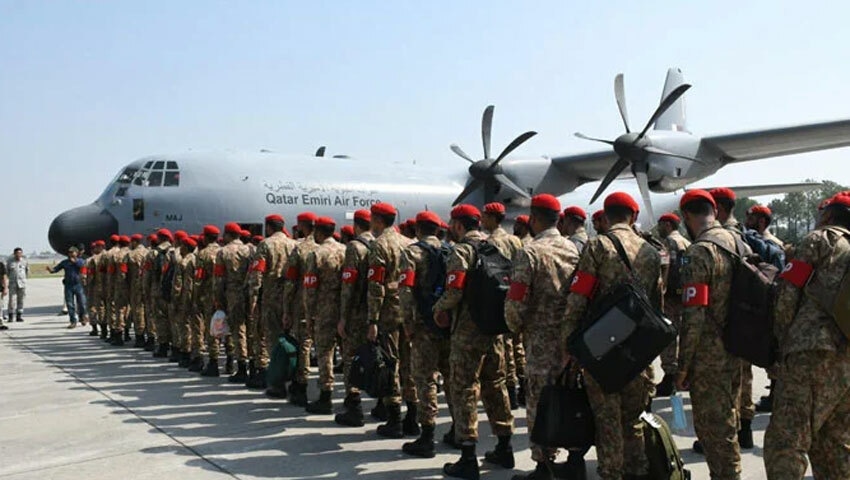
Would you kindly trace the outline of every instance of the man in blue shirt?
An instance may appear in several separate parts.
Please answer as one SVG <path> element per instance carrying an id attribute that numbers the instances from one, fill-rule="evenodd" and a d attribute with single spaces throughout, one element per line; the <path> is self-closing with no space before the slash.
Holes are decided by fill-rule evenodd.
<path id="1" fill-rule="evenodd" d="M 84 269 L 85 263 L 79 256 L 79 250 L 75 247 L 71 247 L 68 252 L 68 258 L 62 261 L 54 267 L 46 267 L 47 271 L 51 273 L 56 273 L 61 270 L 65 270 L 63 279 L 65 302 L 68 308 L 70 323 L 67 328 L 71 329 L 76 328 L 78 319 L 77 312 L 79 312 L 83 326 L 88 323 L 86 300 L 81 279 L 81 271 Z"/>

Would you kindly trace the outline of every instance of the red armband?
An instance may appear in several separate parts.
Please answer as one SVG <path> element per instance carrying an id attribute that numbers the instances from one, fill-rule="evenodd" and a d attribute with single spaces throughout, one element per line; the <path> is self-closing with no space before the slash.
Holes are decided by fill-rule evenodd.
<path id="1" fill-rule="evenodd" d="M 312 289 L 318 287 L 318 276 L 312 273 L 304 274 L 303 281 L 303 287 L 306 289 Z"/>
<path id="2" fill-rule="evenodd" d="M 401 273 L 399 279 L 399 285 L 408 287 L 412 288 L 415 284 L 415 272 L 412 270 L 406 270 Z"/>
<path id="3" fill-rule="evenodd" d="M 107 273 L 112 274 L 114 274 L 116 271 L 114 264 L 110 264 L 107 268 Z"/>
<path id="4" fill-rule="evenodd" d="M 386 271 L 385 267 L 379 266 L 370 266 L 368 272 L 368 281 L 373 282 L 379 283 L 383 283 L 384 281 Z"/>
<path id="5" fill-rule="evenodd" d="M 686 284 L 683 288 L 683 299 L 682 297 L 683 306 L 688 307 L 704 307 L 709 305 L 709 286 L 706 284 Z"/>
<path id="6" fill-rule="evenodd" d="M 514 301 L 524 301 L 526 295 L 528 290 L 528 285 L 524 283 L 518 282 L 511 282 L 510 288 L 507 295 L 507 299 Z"/>
<path id="7" fill-rule="evenodd" d="M 357 281 L 359 274 L 358 270 L 356 268 L 348 267 L 342 271 L 341 278 L 343 283 L 348 284 L 353 284 Z"/>
<path id="8" fill-rule="evenodd" d="M 125 263 L 121 263 L 119 266 L 120 272 L 125 274 L 128 273 L 128 265 Z"/>
<path id="9" fill-rule="evenodd" d="M 447 288 L 462 290 L 465 284 L 466 271 L 454 271 L 448 273 L 446 278 L 446 282 Z"/>
<path id="10" fill-rule="evenodd" d="M 146 261 L 143 265 L 143 269 L 144 271 L 148 271 L 152 269 L 152 262 L 148 261 Z"/>
<path id="11" fill-rule="evenodd" d="M 292 266 L 291 266 L 286 269 L 285 277 L 287 280 L 294 281 L 298 280 L 299 276 L 299 271 L 296 267 Z"/>
<path id="12" fill-rule="evenodd" d="M 161 271 L 162 275 L 165 275 L 170 269 L 170 264 L 167 263 L 163 265 Z"/>
<path id="13" fill-rule="evenodd" d="M 814 268 L 812 265 L 797 259 L 788 262 L 779 277 L 784 280 L 792 284 L 798 288 L 802 288 L 807 283 L 813 272 Z"/>
<path id="14" fill-rule="evenodd" d="M 206 271 L 203 267 L 200 267 L 196 268 L 194 276 L 196 280 L 204 280 L 206 277 Z"/>
<path id="15" fill-rule="evenodd" d="M 593 297 L 599 280 L 594 276 L 586 272 L 581 271 L 577 271 L 571 283 L 570 292 L 578 294 L 589 299 Z"/>
<path id="16" fill-rule="evenodd" d="M 265 273 L 267 268 L 266 260 L 264 259 L 256 259 L 251 266 L 250 270 L 262 273 Z"/>
<path id="17" fill-rule="evenodd" d="M 85 267 L 81 267 L 80 272 L 81 275 L 86 276 L 87 276 L 89 272 L 87 267 L 83 266 Z"/>
<path id="18" fill-rule="evenodd" d="M 220 278 L 225 276 L 226 272 L 225 266 L 221 264 L 216 264 L 214 268 L 214 273 L 213 271 L 214 276 Z"/>

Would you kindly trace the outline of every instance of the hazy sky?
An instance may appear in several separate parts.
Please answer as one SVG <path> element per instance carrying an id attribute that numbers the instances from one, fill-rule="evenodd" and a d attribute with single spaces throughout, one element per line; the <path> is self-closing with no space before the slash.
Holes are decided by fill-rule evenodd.
<path id="1" fill-rule="evenodd" d="M 613 139 L 622 129 L 613 98 L 613 75 L 624 72 L 631 123 L 642 124 L 656 107 L 667 67 L 680 66 L 693 87 L 687 95 L 689 128 L 696 133 L 722 133 L 850 117 L 848 5 L 772 1 L 654 2 L 479 1 L 323 2 L 144 1 L 52 2 L 0 0 L 0 159 L 3 169 L 0 253 L 20 244 L 26 251 L 48 248 L 47 229 L 54 216 L 67 208 L 91 202 L 123 165 L 143 155 L 199 149 L 267 149 L 290 153 L 310 153 L 324 143 L 332 154 L 349 153 L 375 169 L 392 161 L 413 159 L 460 170 L 467 166 L 446 147 L 456 141 L 472 154 L 480 154 L 480 115 L 485 104 L 495 103 L 494 150 L 499 150 L 518 133 L 533 128 L 541 133 L 516 153 L 547 154 L 595 150 L 598 146 L 572 137 L 574 131 Z M 850 184 L 849 149 L 730 166 L 705 184 L 780 183 L 811 177 Z"/>

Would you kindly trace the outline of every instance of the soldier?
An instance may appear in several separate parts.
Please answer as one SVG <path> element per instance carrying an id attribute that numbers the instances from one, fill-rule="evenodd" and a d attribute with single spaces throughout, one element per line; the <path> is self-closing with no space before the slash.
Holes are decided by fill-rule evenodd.
<path id="1" fill-rule="evenodd" d="M 317 414 L 332 414 L 331 398 L 334 380 L 333 365 L 340 305 L 339 300 L 342 281 L 342 268 L 345 256 L 345 247 L 334 239 L 335 221 L 328 217 L 320 217 L 315 221 L 314 239 L 319 246 L 308 255 L 303 283 L 308 330 L 315 341 L 319 372 L 318 384 L 321 396 L 317 401 L 309 403 L 306 407 L 307 412 Z"/>
<path id="2" fill-rule="evenodd" d="M 524 247 L 533 241 L 533 237 L 530 233 L 529 224 L 529 216 L 524 214 L 517 216 L 514 222 L 514 235 L 518 237 L 522 242 Z"/>
<path id="3" fill-rule="evenodd" d="M 24 306 L 26 296 L 27 280 L 29 273 L 29 267 L 27 259 L 23 256 L 23 251 L 19 246 L 13 250 L 13 255 L 8 260 L 6 266 L 6 271 L 8 278 L 9 291 L 8 312 L 11 321 L 11 317 L 14 309 L 15 317 L 16 322 L 22 322 Z"/>
<path id="4" fill-rule="evenodd" d="M 562 288 L 568 284 L 579 258 L 579 251 L 575 243 L 564 238 L 556 228 L 560 203 L 553 195 L 544 194 L 533 197 L 531 205 L 530 230 L 535 233 L 534 240 L 520 251 L 514 259 L 510 288 L 505 307 L 506 322 L 513 332 L 523 333 L 527 351 L 534 354 L 527 359 L 528 431 L 532 431 L 536 415 L 537 402 L 551 375 L 560 369 L 563 356 L 563 346 L 560 342 L 560 319 L 558 314 L 563 312 Z M 550 478 L 556 451 L 532 444 L 532 458 L 537 464 L 536 472 L 525 476 L 514 476 L 513 479 L 531 479 Z M 570 454 L 570 467 L 584 471 L 582 456 Z"/>
<path id="5" fill-rule="evenodd" d="M 344 403 L 345 411 L 335 416 L 335 422 L 342 425 L 358 427 L 364 425 L 364 415 L 362 409 L 360 391 L 350 383 L 351 364 L 357 348 L 366 343 L 367 317 L 367 286 L 369 265 L 368 261 L 369 247 L 374 238 L 371 232 L 371 211 L 361 209 L 354 213 L 353 226 L 355 238 L 347 245 L 342 273 L 342 284 L 340 298 L 340 315 L 337 327 L 337 332 L 343 340 L 344 381 L 346 390 L 346 397 Z M 379 400 L 378 405 L 383 405 Z"/>
<path id="6" fill-rule="evenodd" d="M 632 227 L 639 214 L 639 206 L 632 197 L 622 192 L 614 192 L 604 200 L 604 211 L 610 226 L 607 232 L 590 240 L 581 258 L 568 296 L 563 341 L 576 329 L 594 299 L 602 298 L 631 274 L 636 276 L 651 300 L 660 307 L 661 297 L 661 259 L 657 250 L 637 234 Z M 619 480 L 623 478 L 648 478 L 648 461 L 644 452 L 643 424 L 639 417 L 650 402 L 654 387 L 652 366 L 650 365 L 634 380 L 618 393 L 606 394 L 595 380 L 589 375 L 585 378 L 586 387 L 596 424 L 596 444 L 599 476 L 603 480 Z M 614 238 L 621 244 L 632 266 L 631 273 L 617 252 Z"/>
<path id="7" fill-rule="evenodd" d="M 156 300 L 153 294 L 158 276 L 154 270 L 154 263 L 158 255 L 158 250 L 155 248 L 159 242 L 157 233 L 153 233 L 148 236 L 148 251 L 143 268 L 144 274 L 143 282 L 145 295 L 145 303 L 146 327 L 145 334 L 146 338 L 144 350 L 151 352 L 155 351 L 156 347 Z"/>
<path id="8" fill-rule="evenodd" d="M 189 371 L 199 371 L 203 377 L 220 377 L 219 366 L 220 340 L 212 335 L 206 327 L 216 309 L 217 288 L 216 275 L 218 253 L 221 247 L 218 243 L 220 229 L 214 225 L 205 225 L 203 229 L 205 247 L 197 255 L 194 290 L 194 299 L 200 314 L 196 316 L 193 331 L 193 358 L 189 367 Z M 233 352 L 232 340 L 229 336 L 225 340 L 228 374 L 232 373 L 232 365 L 233 361 L 231 357 Z M 209 357 L 206 367 L 202 367 L 204 339 L 206 342 Z"/>
<path id="9" fill-rule="evenodd" d="M 313 212 L 303 212 L 297 216 L 298 232 L 303 238 L 291 252 L 287 260 L 285 277 L 284 298 L 284 330 L 294 329 L 294 334 L 299 343 L 298 365 L 295 379 L 290 385 L 290 402 L 296 406 L 307 407 L 307 398 L 306 394 L 310 360 L 310 352 L 313 344 L 313 340 L 308 329 L 305 314 L 303 279 L 307 258 L 318 246 L 313 237 L 314 223 L 318 217 Z"/>
<path id="10" fill-rule="evenodd" d="M 110 342 L 114 337 L 114 322 L 113 317 L 114 313 L 114 287 L 116 271 L 115 257 L 120 248 L 119 244 L 120 236 L 116 234 L 109 236 L 109 242 L 103 256 L 105 274 L 103 284 L 104 313 L 101 326 L 100 338 L 105 341 Z"/>
<path id="11" fill-rule="evenodd" d="M 722 250 L 717 244 L 727 251 L 736 252 L 736 238 L 716 220 L 716 200 L 705 190 L 688 190 L 679 203 L 687 230 L 694 242 L 686 251 L 682 261 L 683 307 L 682 327 L 680 332 L 678 370 L 676 386 L 681 392 L 690 389 L 695 431 L 704 450 L 712 479 L 738 479 L 741 473 L 740 452 L 737 441 L 738 423 L 737 413 L 740 384 L 741 360 L 725 351 L 720 333 L 727 314 L 734 265 L 731 255 Z"/>
<path id="12" fill-rule="evenodd" d="M 119 239 L 119 249 L 112 258 L 115 266 L 115 275 L 113 278 L 113 308 L 114 336 L 109 343 L 114 346 L 123 346 L 125 342 L 129 340 L 129 328 L 125 329 L 128 311 L 129 311 L 129 288 L 128 265 L 126 261 L 126 257 L 129 252 L 130 238 L 122 235 Z"/>
<path id="13" fill-rule="evenodd" d="M 441 220 L 434 212 L 426 211 L 417 214 L 414 222 L 418 240 L 404 249 L 402 260 L 399 292 L 405 335 L 411 343 L 412 376 L 419 390 L 418 399 L 417 419 L 421 427 L 421 435 L 416 441 L 403 444 L 404 453 L 425 458 L 435 457 L 434 433 L 438 411 L 438 389 L 437 378 L 441 373 L 445 379 L 450 377 L 449 353 L 450 343 L 447 331 L 438 331 L 432 321 L 432 311 L 423 312 L 423 303 L 444 288 L 444 280 L 428 274 L 433 255 L 441 260 L 444 244 L 436 236 Z M 446 395 L 451 415 L 451 396 L 448 388 Z M 428 284 L 431 280 L 440 281 L 440 285 Z"/>
<path id="14" fill-rule="evenodd" d="M 255 260 L 250 269 L 249 278 L 249 319 L 257 323 L 257 346 L 259 350 L 254 352 L 257 371 L 253 379 L 249 378 L 248 387 L 253 388 L 262 388 L 267 387 L 266 394 L 274 398 L 280 398 L 286 395 L 285 385 L 265 385 L 265 372 L 269 362 L 270 345 L 275 344 L 283 331 L 283 315 L 282 308 L 284 273 L 287 259 L 297 245 L 296 241 L 285 236 L 285 220 L 281 215 L 273 214 L 265 217 L 265 239 L 258 245 Z"/>
<path id="15" fill-rule="evenodd" d="M 850 479 L 850 355 L 845 334 L 839 328 L 831 311 L 832 303 L 838 296 L 850 257 L 850 197 L 845 193 L 838 193 L 824 208 L 820 227 L 806 236 L 797 249 L 796 256 L 780 275 L 780 288 L 775 309 L 775 331 L 781 354 L 781 380 L 776 391 L 772 416 L 765 437 L 764 461 L 768 480 L 799 480 L 805 476 L 808 455 L 815 478 L 832 479 Z"/>
<path id="16" fill-rule="evenodd" d="M 251 238 L 251 244 L 254 248 L 255 251 L 261 242 L 265 239 L 263 235 L 253 235 Z"/>
<path id="17" fill-rule="evenodd" d="M 165 298 L 164 285 L 169 277 L 169 270 L 173 267 L 174 236 L 168 229 L 162 228 L 157 231 L 157 244 L 153 250 L 152 275 L 150 287 L 150 294 L 152 298 L 152 310 L 154 321 L 156 325 L 156 348 L 153 355 L 156 358 L 167 358 L 173 339 L 173 333 L 168 315 L 168 302 Z"/>
<path id="18" fill-rule="evenodd" d="M 480 476 L 476 450 L 478 436 L 478 397 L 482 398 L 493 433 L 499 438 L 495 451 L 486 452 L 484 461 L 513 469 L 514 461 L 511 439 L 513 431 L 513 421 L 507 389 L 505 384 L 504 343 L 500 335 L 483 334 L 471 318 L 469 298 L 464 295 L 467 272 L 474 267 L 476 260 L 476 245 L 487 238 L 479 229 L 480 213 L 476 207 L 464 203 L 454 208 L 451 213 L 450 234 L 457 243 L 448 261 L 445 291 L 434 307 L 434 322 L 445 327 L 449 318 L 453 318 L 451 342 L 450 364 L 456 368 L 451 368 L 450 386 L 455 424 L 455 438 L 461 445 L 462 454 L 458 462 L 445 464 L 443 471 L 446 475 L 459 478 L 476 479 Z M 511 253 L 500 250 L 505 257 Z"/>
<path id="19" fill-rule="evenodd" d="M 691 243 L 679 233 L 680 218 L 673 213 L 666 213 L 659 218 L 657 229 L 669 256 L 669 268 L 664 286 L 664 300 L 663 304 L 665 317 L 669 319 L 676 327 L 678 332 L 681 328 L 682 302 L 682 287 L 680 271 L 685 252 Z M 668 396 L 672 394 L 674 385 L 675 377 L 678 372 L 678 340 L 676 340 L 661 353 L 661 365 L 665 375 L 656 388 L 656 396 Z"/>
<path id="20" fill-rule="evenodd" d="M 768 207 L 760 205 L 756 205 L 747 210 L 746 223 L 747 228 L 755 231 L 767 241 L 772 243 L 781 248 L 785 245 L 783 242 L 769 231 L 768 228 L 772 220 L 772 212 Z"/>
<path id="21" fill-rule="evenodd" d="M 92 255 L 87 259 L 85 280 L 87 287 L 87 294 L 89 302 L 89 314 L 91 321 L 92 331 L 88 334 L 91 336 L 98 336 L 98 325 L 103 315 L 102 293 L 103 283 L 103 276 L 101 273 L 101 268 L 103 261 L 103 252 L 105 244 L 104 240 L 97 240 L 93 242 Z"/>
<path id="22" fill-rule="evenodd" d="M 217 308 L 226 311 L 228 326 L 233 340 L 237 362 L 236 373 L 228 378 L 230 383 L 244 383 L 247 379 L 247 363 L 246 320 L 245 316 L 246 310 L 244 291 L 249 259 L 249 249 L 241 240 L 242 228 L 237 224 L 232 222 L 225 225 L 224 239 L 225 245 L 218 251 L 214 271 L 216 279 L 216 300 Z"/>
<path id="23" fill-rule="evenodd" d="M 161 287 L 163 294 L 163 300 L 165 304 L 164 310 L 167 316 L 172 340 L 167 358 L 170 363 L 179 363 L 182 357 L 181 345 L 183 340 L 182 319 L 179 310 L 179 300 L 174 298 L 174 291 L 173 286 L 178 276 L 183 274 L 181 266 L 182 259 L 181 250 L 181 245 L 188 237 L 188 233 L 182 230 L 177 230 L 174 234 L 173 246 L 166 257 L 162 269 Z"/>
<path id="24" fill-rule="evenodd" d="M 585 224 L 587 217 L 586 212 L 581 208 L 577 206 L 570 206 L 563 211 L 564 217 L 562 222 L 565 235 L 575 244 L 581 254 L 588 241 L 588 236 L 585 229 Z"/>
<path id="25" fill-rule="evenodd" d="M 356 236 L 355 230 L 354 230 L 353 226 L 349 225 L 344 225 L 340 230 L 341 243 L 346 245 L 353 240 Z"/>
<path id="26" fill-rule="evenodd" d="M 608 230 L 609 226 L 608 220 L 605 214 L 604 210 L 597 210 L 592 216 L 592 222 L 594 230 L 597 235 L 601 235 L 605 234 Z"/>
<path id="27" fill-rule="evenodd" d="M 148 250 L 142 243 L 144 237 L 139 234 L 135 234 L 130 237 L 131 240 L 130 251 L 127 255 L 125 261 L 128 266 L 129 292 L 129 303 L 128 318 L 132 321 L 135 334 L 134 348 L 143 348 L 145 345 L 145 333 L 146 327 L 144 285 L 144 265 L 148 254 Z"/>
<path id="28" fill-rule="evenodd" d="M 176 267 L 174 280 L 172 288 L 172 303 L 174 307 L 174 321 L 177 327 L 179 359 L 178 366 L 182 368 L 188 368 L 191 362 L 191 317 L 193 312 L 192 301 L 193 295 L 194 277 L 196 269 L 196 259 L 195 250 L 198 243 L 192 238 L 186 235 L 180 243 L 180 259 Z"/>

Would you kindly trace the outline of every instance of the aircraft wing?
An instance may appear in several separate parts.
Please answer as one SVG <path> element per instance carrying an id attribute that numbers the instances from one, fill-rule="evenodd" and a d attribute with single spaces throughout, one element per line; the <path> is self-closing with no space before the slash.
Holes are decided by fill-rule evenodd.
<path id="1" fill-rule="evenodd" d="M 712 148 L 719 151 L 725 163 L 740 162 L 772 157 L 850 146 L 850 120 L 836 121 L 765 130 L 717 136 L 703 137 L 701 147 Z"/>
<path id="2" fill-rule="evenodd" d="M 784 194 L 798 192 L 804 192 L 814 190 L 822 186 L 823 183 L 813 182 L 807 183 L 794 183 L 784 184 L 762 185 L 738 186 L 727 187 L 735 192 L 738 197 L 752 197 Z M 699 187 L 710 191 L 711 187 Z"/>
<path id="3" fill-rule="evenodd" d="M 607 173 L 617 160 L 618 156 L 612 149 L 607 151 L 593 152 L 572 155 L 556 156 L 551 159 L 552 164 L 562 172 L 572 178 L 576 179 L 579 185 L 586 183 L 603 179 Z M 630 178 L 633 174 L 627 168 L 621 176 Z"/>

